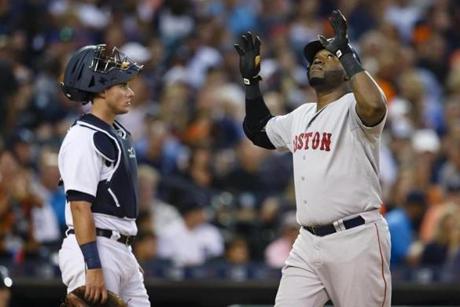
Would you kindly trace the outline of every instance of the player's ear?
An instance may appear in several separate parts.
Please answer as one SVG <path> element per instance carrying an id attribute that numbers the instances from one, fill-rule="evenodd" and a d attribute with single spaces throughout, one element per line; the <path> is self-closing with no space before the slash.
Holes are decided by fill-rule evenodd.
<path id="1" fill-rule="evenodd" d="M 96 94 L 95 97 L 96 97 L 100 98 L 105 99 L 107 95 L 106 96 L 107 89 L 104 89 L 104 90 Z"/>

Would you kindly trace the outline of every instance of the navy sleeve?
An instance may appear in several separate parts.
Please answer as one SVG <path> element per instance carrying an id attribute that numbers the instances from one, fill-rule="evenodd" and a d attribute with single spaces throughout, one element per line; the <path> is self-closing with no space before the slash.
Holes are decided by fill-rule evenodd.
<path id="1" fill-rule="evenodd" d="M 89 194 L 83 192 L 72 190 L 68 190 L 66 193 L 66 198 L 68 202 L 73 201 L 86 201 L 92 203 L 94 202 L 95 198 L 95 197 Z"/>

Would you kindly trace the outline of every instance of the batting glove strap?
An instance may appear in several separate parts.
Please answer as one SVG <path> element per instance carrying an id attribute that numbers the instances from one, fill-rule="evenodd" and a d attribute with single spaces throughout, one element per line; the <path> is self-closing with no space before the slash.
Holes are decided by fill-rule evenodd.
<path id="1" fill-rule="evenodd" d="M 333 51 L 338 58 L 341 59 L 344 55 L 348 54 L 353 53 L 353 49 L 348 43 L 343 46 L 341 46 L 337 49 Z"/>
<path id="2" fill-rule="evenodd" d="M 257 83 L 262 80 L 262 77 L 260 75 L 256 75 L 258 76 L 255 76 L 251 78 L 243 78 L 243 81 L 244 85 L 249 86 L 253 85 Z"/>

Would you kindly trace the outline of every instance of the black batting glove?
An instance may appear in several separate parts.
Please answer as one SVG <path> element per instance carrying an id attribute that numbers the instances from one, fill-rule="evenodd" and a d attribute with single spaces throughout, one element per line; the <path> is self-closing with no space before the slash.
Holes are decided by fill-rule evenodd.
<path id="1" fill-rule="evenodd" d="M 261 59 L 260 54 L 260 48 L 261 42 L 259 37 L 257 36 L 254 38 L 251 32 L 246 32 L 248 33 L 242 35 L 240 39 L 239 44 L 233 44 L 240 57 L 240 72 L 243 78 L 244 85 L 251 85 L 261 80 L 261 77 L 259 76 Z"/>
<path id="2" fill-rule="evenodd" d="M 335 36 L 331 39 L 327 39 L 322 35 L 318 35 L 318 38 L 325 49 L 326 49 L 335 55 L 340 59 L 343 55 L 348 53 L 352 53 L 352 49 L 349 43 L 348 35 L 347 30 L 347 23 L 346 19 L 340 10 L 334 10 L 329 18 L 329 21 L 335 32 Z"/>

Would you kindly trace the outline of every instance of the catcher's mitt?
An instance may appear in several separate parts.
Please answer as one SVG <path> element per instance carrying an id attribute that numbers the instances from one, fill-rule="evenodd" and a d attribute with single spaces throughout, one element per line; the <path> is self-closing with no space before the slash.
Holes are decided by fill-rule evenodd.
<path id="1" fill-rule="evenodd" d="M 103 304 L 97 303 L 99 304 L 93 304 L 87 301 L 84 297 L 85 290 L 85 286 L 80 286 L 71 292 L 67 294 L 67 295 L 64 301 L 59 307 L 127 307 L 128 305 L 116 294 L 108 290 L 107 291 L 108 296 L 106 302 Z"/>

